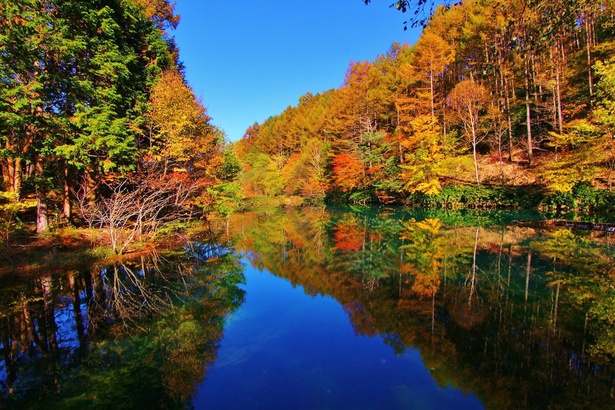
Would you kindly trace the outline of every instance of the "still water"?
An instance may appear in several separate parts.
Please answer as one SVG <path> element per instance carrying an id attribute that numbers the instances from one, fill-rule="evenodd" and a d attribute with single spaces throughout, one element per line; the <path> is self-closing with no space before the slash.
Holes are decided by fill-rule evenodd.
<path id="1" fill-rule="evenodd" d="M 519 221 L 539 220 L 540 215 L 493 212 L 410 212 L 395 208 L 323 208 L 318 207 L 235 214 L 212 243 L 193 241 L 175 252 L 109 266 L 92 266 L 61 275 L 0 277 L 0 408 L 67 408 L 342 409 L 615 408 L 615 250 L 609 233 L 540 228 Z"/>
<path id="2" fill-rule="evenodd" d="M 370 336 L 356 334 L 343 307 L 332 296 L 307 296 L 301 287 L 293 287 L 288 281 L 248 266 L 246 270 L 246 300 L 226 326 L 217 361 L 211 366 L 207 381 L 199 386 L 194 402 L 195 406 L 206 408 L 210 402 L 219 408 L 271 409 L 276 408 L 322 409 L 435 408 L 483 408 L 476 397 L 449 386 L 438 386 L 423 363 L 418 350 L 410 349 L 399 355 L 387 345 L 383 335 Z"/>

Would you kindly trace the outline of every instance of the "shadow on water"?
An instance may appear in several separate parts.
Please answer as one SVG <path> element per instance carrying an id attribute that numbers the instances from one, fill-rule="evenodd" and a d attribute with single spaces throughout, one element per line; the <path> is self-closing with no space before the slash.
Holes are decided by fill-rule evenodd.
<path id="1" fill-rule="evenodd" d="M 241 265 L 233 253 L 218 245 L 190 243 L 179 256 L 168 258 L 153 255 L 109 266 L 97 266 L 56 276 L 44 275 L 35 279 L 3 278 L 0 287 L 1 314 L 0 319 L 0 407 L 23 408 L 81 408 L 85 407 L 116 408 L 182 408 L 189 403 L 196 383 L 203 379 L 207 365 L 215 360 L 218 343 L 222 335 L 225 317 L 243 302 L 243 291 L 237 286 L 244 281 Z"/>

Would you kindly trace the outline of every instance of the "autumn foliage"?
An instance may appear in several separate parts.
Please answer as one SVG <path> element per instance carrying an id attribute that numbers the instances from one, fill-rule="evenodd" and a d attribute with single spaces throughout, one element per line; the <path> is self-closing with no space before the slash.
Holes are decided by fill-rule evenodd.
<path id="1" fill-rule="evenodd" d="M 253 171 L 243 180 L 268 181 L 269 187 L 258 187 L 260 192 L 305 195 L 315 198 L 357 202 L 373 201 L 400 202 L 438 195 L 451 184 L 501 186 L 542 185 L 543 191 L 569 193 L 578 184 L 588 184 L 597 189 L 611 190 L 614 160 L 608 114 L 615 97 L 607 91 L 613 81 L 614 49 L 612 17 L 615 10 L 611 2 L 536 2 L 491 0 L 485 1 L 467 0 L 435 11 L 415 45 L 393 43 L 389 50 L 372 61 L 356 61 L 349 64 L 343 83 L 338 88 L 300 97 L 298 104 L 248 129 L 236 148 L 239 159 L 253 170 L 265 163 L 262 154 L 274 163 L 264 171 L 284 170 L 279 178 L 258 178 Z M 302 189 L 313 186 L 315 180 L 297 169 L 298 162 L 307 163 L 312 155 L 315 159 L 311 175 L 318 174 L 318 189 Z"/>
<path id="2" fill-rule="evenodd" d="M 339 223 L 335 228 L 334 233 L 334 243 L 336 249 L 346 251 L 358 251 L 363 247 L 364 241 L 364 235 L 363 228 L 353 219 L 348 221 Z"/>
<path id="3" fill-rule="evenodd" d="M 61 214 L 63 222 L 76 220 L 72 211 L 81 196 L 92 205 L 104 203 L 113 192 L 125 194 L 147 186 L 154 190 L 158 186 L 175 186 L 178 192 L 187 188 L 192 197 L 185 203 L 195 210 L 204 210 L 212 203 L 206 190 L 218 183 L 224 161 L 221 155 L 224 142 L 223 133 L 210 124 L 210 118 L 184 79 L 177 56 L 177 47 L 167 31 L 176 27 L 179 22 L 172 3 L 167 0 L 131 0 L 118 2 L 25 0 L 14 2 L 2 0 L 0 4 L 0 73 L 0 131 L 2 188 L 15 202 L 25 198 L 36 200 L 36 232 L 49 230 L 48 214 Z"/>
<path id="4" fill-rule="evenodd" d="M 354 154 L 341 154 L 333 158 L 332 162 L 333 164 L 333 177 L 336 187 L 343 193 L 362 186 L 365 176 L 365 170 L 363 165 L 359 160 L 358 156 Z"/>

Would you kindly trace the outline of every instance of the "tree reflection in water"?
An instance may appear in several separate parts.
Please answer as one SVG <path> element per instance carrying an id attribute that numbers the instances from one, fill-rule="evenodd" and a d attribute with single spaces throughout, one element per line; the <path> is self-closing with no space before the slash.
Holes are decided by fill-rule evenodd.
<path id="1" fill-rule="evenodd" d="M 154 254 L 129 261 L 53 277 L 48 275 L 33 279 L 3 278 L 0 287 L 0 334 L 2 357 L 0 361 L 0 407 L 41 408 L 81 406 L 135 408 L 184 407 L 189 401 L 195 386 L 204 376 L 206 366 L 214 360 L 225 317 L 243 302 L 243 291 L 237 286 L 244 281 L 241 264 L 233 253 L 218 245 L 191 243 L 185 251 L 167 259 Z"/>
<path id="2" fill-rule="evenodd" d="M 243 302 L 243 271 L 236 254 L 241 252 L 254 266 L 285 278 L 311 295 L 329 295 L 341 302 L 357 335 L 379 335 L 397 354 L 416 348 L 432 377 L 441 386 L 452 386 L 476 395 L 487 408 L 613 408 L 615 380 L 615 278 L 614 251 L 610 234 L 561 230 L 540 230 L 506 223 L 513 216 L 502 213 L 463 213 L 453 212 L 411 213 L 398 209 L 310 207 L 233 215 L 228 227 L 238 252 L 230 252 L 218 245 L 192 243 L 167 258 L 143 258 L 110 266 L 27 279 L 3 278 L 0 282 L 0 406 L 26 408 L 73 407 L 178 408 L 189 407 L 195 384 L 200 383 L 216 356 L 226 316 Z"/>
<path id="3" fill-rule="evenodd" d="M 487 408 L 565 408 L 576 407 L 613 408 L 615 383 L 615 284 L 614 251 L 610 234 L 561 230 L 541 230 L 511 225 L 506 221 L 518 217 L 504 213 L 452 212 L 410 213 L 400 209 L 366 208 L 346 209 L 322 208 L 302 208 L 273 212 L 236 215 L 231 223 L 238 246 L 256 266 L 288 279 L 295 286 L 302 286 L 308 294 L 332 295 L 343 305 L 357 334 L 372 336 L 379 332 L 397 353 L 413 348 L 419 349 L 425 364 L 441 387 L 451 385 L 476 394 Z M 318 247 L 312 247 L 313 238 L 320 238 Z"/>

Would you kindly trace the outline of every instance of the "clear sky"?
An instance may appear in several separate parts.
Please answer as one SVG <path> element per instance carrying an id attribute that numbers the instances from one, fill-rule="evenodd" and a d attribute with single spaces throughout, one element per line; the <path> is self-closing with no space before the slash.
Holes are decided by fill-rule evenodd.
<path id="1" fill-rule="evenodd" d="M 288 105 L 297 105 L 299 97 L 307 92 L 317 93 L 341 86 L 350 61 L 373 61 L 378 55 L 386 53 L 393 42 L 414 44 L 420 33 L 420 29 L 403 30 L 404 22 L 409 16 L 388 7 L 394 0 L 374 0 L 367 6 L 359 0 L 176 0 L 176 13 L 182 15 L 178 29 L 172 32 L 180 49 L 180 59 L 184 62 L 188 82 L 207 109 L 215 124 L 224 130 L 231 141 L 239 140 L 250 125 L 282 112 Z"/>

